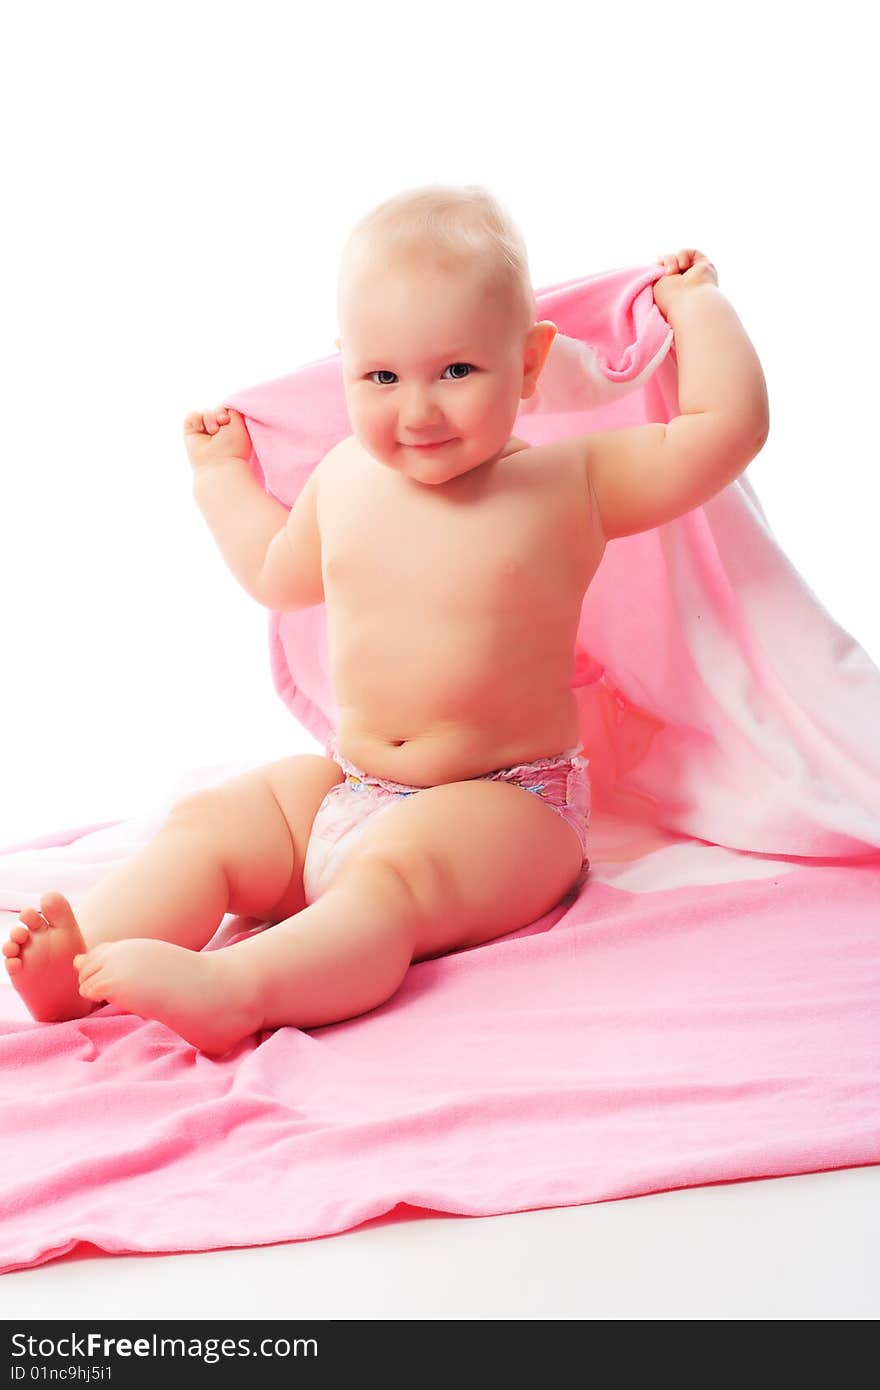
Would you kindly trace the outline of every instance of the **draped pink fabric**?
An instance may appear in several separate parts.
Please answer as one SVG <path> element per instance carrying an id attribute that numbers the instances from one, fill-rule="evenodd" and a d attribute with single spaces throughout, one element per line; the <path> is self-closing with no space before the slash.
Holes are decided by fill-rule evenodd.
<path id="1" fill-rule="evenodd" d="M 542 920 L 495 942 L 412 967 L 400 991 L 382 1007 L 356 1020 L 308 1031 L 287 1028 L 247 1040 L 221 1060 L 206 1058 L 164 1027 L 106 1006 L 82 1021 L 35 1025 L 6 981 L 0 984 L 0 1115 L 6 1160 L 0 1195 L 0 1269 L 44 1262 L 87 1240 L 110 1252 L 186 1250 L 276 1242 L 338 1232 L 401 1206 L 472 1215 L 583 1203 L 674 1187 L 880 1162 L 880 671 L 814 595 L 775 540 L 746 474 L 704 506 L 657 530 L 611 542 L 582 607 L 574 681 L 593 786 L 589 882 Z M 650 291 L 660 267 L 625 268 L 540 290 L 537 311 L 559 328 L 537 395 L 526 403 L 514 431 L 529 442 L 671 418 L 677 412 L 675 345 Z M 257 477 L 289 506 L 323 453 L 350 431 L 337 355 L 226 399 L 247 417 Z M 0 854 L 0 926 L 49 887 L 77 897 L 151 836 L 165 807 L 121 824 L 64 832 Z M 270 660 L 275 686 L 297 720 L 322 743 L 335 721 L 323 606 L 270 618 Z M 211 948 L 253 924 L 227 920 Z M 218 779 L 216 771 L 190 774 L 190 786 Z"/>

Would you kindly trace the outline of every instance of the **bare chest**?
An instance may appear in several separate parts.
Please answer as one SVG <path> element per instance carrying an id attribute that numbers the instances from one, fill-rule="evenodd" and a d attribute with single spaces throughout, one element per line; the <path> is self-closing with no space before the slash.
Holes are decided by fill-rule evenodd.
<path id="1" fill-rule="evenodd" d="M 581 597 L 602 552 L 591 524 L 587 493 L 578 469 L 559 445 L 528 447 L 497 462 L 491 475 L 455 480 L 465 485 L 447 494 L 404 478 L 363 455 L 357 444 L 338 460 L 336 480 L 322 498 L 321 525 L 325 592 L 345 605 L 387 603 L 386 617 L 415 604 L 426 617 L 444 614 L 497 616 L 513 603 L 549 601 L 555 606 Z"/>
<path id="2" fill-rule="evenodd" d="M 323 580 L 327 611 L 329 664 L 340 711 L 339 746 L 352 760 L 379 775 L 417 784 L 466 776 L 559 750 L 575 741 L 576 717 L 570 688 L 574 642 L 583 596 L 602 556 L 601 534 L 593 523 L 584 475 L 563 445 L 528 446 L 499 460 L 488 473 L 476 470 L 442 491 L 412 482 L 368 457 L 354 440 L 335 456 L 319 499 Z"/>

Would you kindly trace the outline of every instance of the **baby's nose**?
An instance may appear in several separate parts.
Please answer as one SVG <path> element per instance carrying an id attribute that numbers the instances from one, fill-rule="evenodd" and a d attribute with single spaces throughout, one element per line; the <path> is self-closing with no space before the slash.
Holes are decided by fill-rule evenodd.
<path id="1" fill-rule="evenodd" d="M 422 429 L 429 429 L 436 425 L 441 418 L 441 412 L 434 403 L 423 397 L 418 399 L 409 399 L 402 412 L 403 421 L 407 428 L 417 432 Z"/>
<path id="2" fill-rule="evenodd" d="M 436 430 L 440 422 L 440 415 L 434 414 L 429 416 L 423 415 L 416 417 L 410 416 L 402 423 L 406 433 L 417 437 L 423 434 L 429 434 Z"/>

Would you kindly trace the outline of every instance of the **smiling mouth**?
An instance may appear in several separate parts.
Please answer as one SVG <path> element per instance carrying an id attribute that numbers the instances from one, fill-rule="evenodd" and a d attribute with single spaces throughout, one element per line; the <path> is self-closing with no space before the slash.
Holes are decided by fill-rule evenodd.
<path id="1" fill-rule="evenodd" d="M 411 444 L 406 447 L 427 450 L 443 447 L 447 444 L 454 442 L 451 440 L 446 440 L 428 444 Z"/>

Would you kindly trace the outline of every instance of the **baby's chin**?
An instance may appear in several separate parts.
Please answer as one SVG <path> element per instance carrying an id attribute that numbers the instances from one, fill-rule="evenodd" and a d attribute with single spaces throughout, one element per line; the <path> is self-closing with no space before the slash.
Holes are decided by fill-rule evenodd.
<path id="1" fill-rule="evenodd" d="M 445 456 L 435 455 L 419 456 L 417 452 L 415 457 L 404 458 L 398 470 L 408 477 L 428 485 L 440 485 L 464 476 L 472 472 L 476 464 Z"/>
<path id="2" fill-rule="evenodd" d="M 377 462 L 391 471 L 427 486 L 438 486 L 469 474 L 489 460 L 473 456 L 473 449 L 469 452 L 463 440 L 456 438 L 448 443 L 435 448 L 423 449 L 403 444 L 392 445 L 380 452 L 372 449 L 362 441 L 365 452 Z"/>
<path id="3" fill-rule="evenodd" d="M 500 452 L 486 457 L 474 457 L 473 452 L 463 448 L 463 441 L 455 440 L 451 446 L 428 450 L 402 447 L 398 455 L 389 466 L 415 480 L 429 484 L 438 485 L 472 473 L 486 464 L 500 457 Z"/>
<path id="4" fill-rule="evenodd" d="M 421 449 L 401 444 L 379 454 L 367 450 L 375 460 L 394 472 L 427 484 L 439 484 L 469 471 L 474 465 L 466 461 L 460 450 L 461 441 L 457 440 L 453 443 L 433 449 Z"/>

